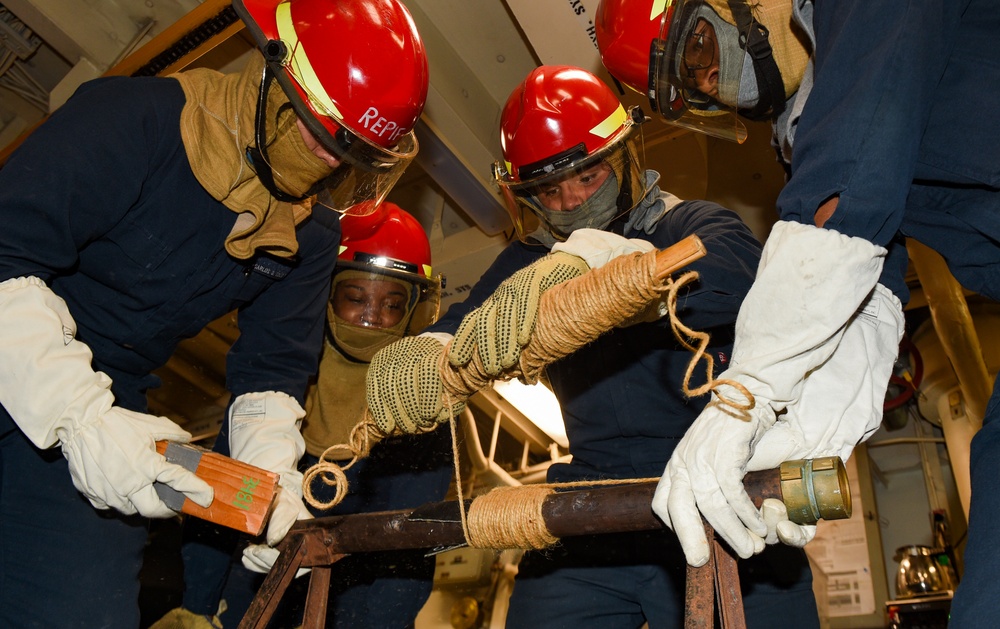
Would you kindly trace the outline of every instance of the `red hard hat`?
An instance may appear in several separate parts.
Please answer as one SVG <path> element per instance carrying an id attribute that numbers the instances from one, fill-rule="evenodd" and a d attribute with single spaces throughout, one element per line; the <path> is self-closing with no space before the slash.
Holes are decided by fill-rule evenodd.
<path id="1" fill-rule="evenodd" d="M 391 202 L 383 202 L 373 211 L 365 209 L 345 214 L 341 220 L 341 242 L 336 271 L 350 270 L 362 271 L 407 282 L 414 287 L 408 317 L 403 328 L 415 333 L 434 322 L 438 316 L 443 280 L 441 276 L 432 276 L 430 243 L 424 228 L 412 215 Z"/>
<path id="2" fill-rule="evenodd" d="M 542 66 L 532 71 L 510 95 L 501 114 L 501 144 L 507 172 L 505 178 L 512 183 L 522 182 L 557 171 L 583 157 L 594 154 L 620 139 L 619 132 L 627 127 L 628 115 L 611 89 L 601 80 L 589 72 L 572 66 Z"/>
<path id="3" fill-rule="evenodd" d="M 746 137 L 746 128 L 738 119 L 732 107 L 723 105 L 712 97 L 701 95 L 687 86 L 679 75 L 678 60 L 695 20 L 686 19 L 703 6 L 714 11 L 707 3 L 700 0 L 599 0 L 595 19 L 596 40 L 604 66 L 619 81 L 648 98 L 653 110 L 658 112 L 667 123 L 741 143 Z M 733 64 L 739 68 L 719 79 L 739 92 L 741 64 Z"/>
<path id="4" fill-rule="evenodd" d="M 655 101 L 651 78 L 651 43 L 659 37 L 664 25 L 665 8 L 668 3 L 664 0 L 600 0 L 596 12 L 595 23 L 596 37 L 603 64 L 614 77 L 629 87 Z M 668 10 L 667 27 L 673 10 Z"/>
<path id="5" fill-rule="evenodd" d="M 233 6 L 250 29 L 268 60 L 281 65 L 285 75 L 319 122 L 334 137 L 342 125 L 354 133 L 383 148 L 391 148 L 412 129 L 423 109 L 428 89 L 428 68 L 424 46 L 409 12 L 398 0 L 234 0 Z"/>
<path id="6" fill-rule="evenodd" d="M 524 81 L 513 90 L 501 113 L 501 140 L 503 160 L 494 164 L 493 174 L 519 237 L 527 243 L 541 227 L 557 240 L 565 240 L 569 232 L 556 226 L 547 212 L 553 212 L 537 197 L 540 191 L 599 164 L 610 166 L 619 192 L 615 204 L 620 215 L 630 211 L 647 193 L 642 155 L 640 124 L 646 119 L 638 107 L 626 111 L 610 87 L 590 72 L 573 66 L 541 66 L 531 71 Z M 607 207 L 591 208 L 585 204 L 579 208 L 587 217 L 606 211 Z"/>
<path id="7" fill-rule="evenodd" d="M 430 243 L 423 227 L 413 216 L 391 202 L 383 202 L 371 213 L 350 213 L 342 217 L 340 225 L 342 232 L 338 266 L 348 266 L 364 270 L 394 271 L 403 276 L 414 276 L 411 280 L 432 278 Z"/>

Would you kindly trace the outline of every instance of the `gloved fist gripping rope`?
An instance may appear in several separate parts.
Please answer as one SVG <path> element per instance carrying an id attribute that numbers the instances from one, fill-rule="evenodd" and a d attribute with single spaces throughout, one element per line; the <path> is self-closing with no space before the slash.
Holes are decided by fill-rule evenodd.
<path id="1" fill-rule="evenodd" d="M 601 268 L 613 259 L 636 252 L 645 253 L 655 249 L 651 243 L 638 239 L 628 239 L 610 232 L 587 228 L 575 230 L 566 241 L 554 245 L 549 255 L 520 270 L 504 281 L 484 303 L 467 315 L 457 330 L 448 355 L 449 363 L 454 367 L 466 366 L 477 354 L 486 375 L 495 377 L 518 364 L 523 349 L 530 341 L 535 328 L 542 294 L 553 287 L 580 276 L 593 269 Z"/>
<path id="2" fill-rule="evenodd" d="M 391 435 L 395 429 L 408 434 L 430 430 L 461 412 L 465 405 L 465 399 L 447 400 L 441 374 L 444 345 L 435 338 L 429 336 L 403 337 L 376 353 L 371 362 L 366 379 L 368 411 L 375 423 L 385 435 Z"/>
<path id="3" fill-rule="evenodd" d="M 457 331 L 449 353 L 449 361 L 455 368 L 468 364 L 477 351 L 486 374 L 495 376 L 518 363 L 521 351 L 529 342 L 537 319 L 538 307 L 542 293 L 556 285 L 584 274 L 590 269 L 584 260 L 568 253 L 554 252 L 522 269 L 503 282 L 485 302 L 466 316 Z"/>
<path id="4" fill-rule="evenodd" d="M 432 336 L 423 336 L 403 338 L 379 351 L 372 360 L 366 379 L 368 410 L 377 426 L 388 436 L 394 430 L 411 433 L 429 430 L 457 415 L 464 408 L 465 397 L 487 385 L 491 379 L 521 376 L 518 366 L 523 349 L 531 342 L 538 318 L 539 305 L 543 294 L 550 289 L 625 254 L 653 251 L 650 243 L 592 229 L 582 229 L 574 232 L 566 242 L 556 245 L 551 253 L 519 271 L 503 282 L 485 302 L 465 317 L 447 351 L 447 360 L 442 360 L 446 347 Z"/>

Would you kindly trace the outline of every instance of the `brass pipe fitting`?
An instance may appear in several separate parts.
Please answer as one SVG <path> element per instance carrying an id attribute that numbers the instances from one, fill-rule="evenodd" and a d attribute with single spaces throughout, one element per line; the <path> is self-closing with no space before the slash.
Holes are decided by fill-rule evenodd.
<path id="1" fill-rule="evenodd" d="M 780 484 L 783 502 L 786 506 L 790 520 L 798 524 L 814 524 L 820 519 L 834 520 L 850 518 L 852 511 L 852 502 L 846 469 L 842 460 L 837 456 L 812 459 L 785 461 L 780 467 Z"/>

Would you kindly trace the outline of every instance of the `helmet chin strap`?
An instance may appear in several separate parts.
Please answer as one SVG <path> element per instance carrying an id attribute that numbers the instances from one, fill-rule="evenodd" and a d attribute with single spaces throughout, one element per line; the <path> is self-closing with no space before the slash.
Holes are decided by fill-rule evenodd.
<path id="1" fill-rule="evenodd" d="M 626 167 L 622 169 L 623 171 L 616 203 L 619 214 L 605 229 L 608 231 L 621 235 L 624 233 L 624 228 L 627 223 L 633 207 L 633 197 L 631 179 L 631 169 Z"/>
<path id="2" fill-rule="evenodd" d="M 266 154 L 266 128 L 265 119 L 267 104 L 267 94 L 274 77 L 267 64 L 264 65 L 255 116 L 255 146 L 248 146 L 246 150 L 246 156 L 260 181 L 273 197 L 279 201 L 291 203 L 302 201 L 311 195 L 307 194 L 302 196 L 293 196 L 279 189 L 275 182 L 273 172 Z"/>
<path id="3" fill-rule="evenodd" d="M 620 185 L 619 194 L 616 201 L 619 211 L 623 214 L 631 210 L 633 206 L 633 202 L 631 178 L 631 173 L 630 168 L 623 168 L 622 178 Z"/>

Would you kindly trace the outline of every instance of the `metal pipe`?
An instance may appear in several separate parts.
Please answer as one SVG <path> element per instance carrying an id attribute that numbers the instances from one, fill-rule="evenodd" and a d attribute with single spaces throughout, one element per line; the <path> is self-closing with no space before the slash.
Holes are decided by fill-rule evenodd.
<path id="1" fill-rule="evenodd" d="M 279 547 L 280 554 L 241 622 L 240 629 L 264 629 L 297 569 L 309 567 L 321 569 L 320 579 L 327 578 L 327 567 L 349 553 L 426 548 L 453 548 L 467 544 L 462 508 L 467 514 L 474 500 L 461 504 L 456 501 L 433 503 L 416 509 L 324 517 L 295 523 Z M 613 533 L 663 529 L 663 524 L 652 512 L 651 503 L 658 479 L 648 479 L 625 485 L 602 485 L 588 489 L 554 492 L 545 496 L 541 504 L 541 514 L 546 530 L 557 538 L 601 533 Z M 850 517 L 851 504 L 846 471 L 840 458 L 830 458 L 787 462 L 777 469 L 748 473 L 743 480 L 747 493 L 758 507 L 767 498 L 781 499 L 788 505 L 790 520 L 801 523 L 814 522 L 816 517 L 835 519 Z M 315 618 L 326 601 L 318 601 L 315 608 L 306 608 L 306 618 Z M 725 578 L 727 584 L 738 584 L 733 563 L 730 577 Z M 710 588 L 701 594 L 711 596 Z M 516 492 L 522 488 L 504 488 Z"/>
<path id="2" fill-rule="evenodd" d="M 427 504 L 416 509 L 326 517 L 300 521 L 293 526 L 288 536 L 304 538 L 303 567 L 329 564 L 335 556 L 348 553 L 409 549 L 454 547 L 467 543 L 458 501 Z M 587 489 L 554 492 L 545 497 L 540 508 L 545 527 L 556 538 L 604 533 L 614 533 L 662 529 L 663 524 L 652 511 L 651 502 L 658 480 L 640 480 L 632 484 L 595 486 Z M 748 473 L 744 479 L 744 488 L 758 507 L 765 498 L 781 499 L 788 505 L 790 519 L 802 523 L 813 523 L 817 518 L 834 519 L 849 517 L 851 512 L 849 488 L 843 464 L 839 459 L 830 458 L 786 463 L 781 468 Z M 466 500 L 462 508 L 468 513 L 473 500 Z"/>

